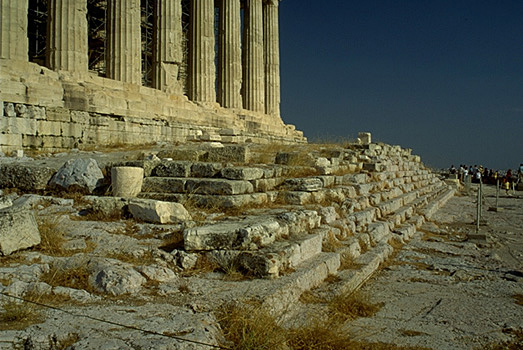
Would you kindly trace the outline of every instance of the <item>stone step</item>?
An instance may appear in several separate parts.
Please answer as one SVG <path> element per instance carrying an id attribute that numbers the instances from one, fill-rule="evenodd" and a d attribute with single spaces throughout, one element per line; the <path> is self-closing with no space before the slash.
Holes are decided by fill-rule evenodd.
<path id="1" fill-rule="evenodd" d="M 171 177 L 148 177 L 144 179 L 142 187 L 142 192 L 154 192 L 177 193 L 199 194 L 210 195 L 233 195 L 251 193 L 255 192 L 253 186 L 249 181 L 206 178 L 193 178 Z"/>
<path id="2" fill-rule="evenodd" d="M 323 252 L 308 260 L 299 265 L 293 273 L 281 277 L 271 282 L 271 287 L 261 291 L 259 296 L 262 301 L 262 307 L 267 310 L 275 317 L 281 317 L 298 302 L 300 297 L 303 293 L 321 285 L 328 276 L 336 274 L 340 266 L 340 255 L 337 253 L 327 253 Z"/>
<path id="3" fill-rule="evenodd" d="M 322 234 L 302 234 L 293 236 L 283 241 L 276 241 L 264 248 L 252 251 L 229 251 L 221 256 L 229 259 L 228 264 L 234 264 L 244 273 L 248 275 L 260 278 L 276 278 L 285 273 L 296 269 L 301 263 L 314 257 L 321 253 L 322 247 Z"/>
<path id="4" fill-rule="evenodd" d="M 278 239 L 286 237 L 304 232 L 308 232 L 320 225 L 321 218 L 316 211 L 310 210 L 299 210 L 291 212 L 282 212 L 276 215 L 256 216 L 247 217 L 239 221 L 232 221 L 220 222 L 215 224 L 189 228 L 184 231 L 184 246 L 186 250 L 191 251 L 230 250 L 244 250 L 255 251 L 268 246 L 274 243 Z"/>
<path id="5" fill-rule="evenodd" d="M 453 197 L 456 191 L 454 188 L 447 188 L 443 191 L 441 191 L 439 195 L 433 200 L 424 207 L 420 212 L 428 221 L 435 212 L 445 204 L 449 199 Z"/>
<path id="6" fill-rule="evenodd" d="M 313 294 L 324 300 L 331 300 L 337 296 L 345 294 L 349 294 L 354 292 L 377 271 L 380 265 L 393 253 L 393 247 L 386 243 L 381 243 L 362 254 L 354 260 L 355 265 L 354 268 L 338 271 L 336 281 L 331 283 L 325 283 L 315 290 L 314 289 Z"/>

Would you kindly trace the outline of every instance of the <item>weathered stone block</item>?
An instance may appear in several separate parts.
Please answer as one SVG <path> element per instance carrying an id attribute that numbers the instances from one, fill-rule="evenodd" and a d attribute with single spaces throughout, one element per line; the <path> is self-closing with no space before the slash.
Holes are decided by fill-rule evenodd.
<path id="1" fill-rule="evenodd" d="M 249 161 L 250 157 L 250 152 L 249 148 L 245 146 L 235 145 L 227 145 L 222 148 L 217 148 L 209 149 L 205 155 L 200 160 L 204 161 L 213 162 L 230 162 L 245 163 Z"/>
<path id="2" fill-rule="evenodd" d="M 70 112 L 69 109 L 63 108 L 52 108 L 48 107 L 46 113 L 48 122 L 49 121 L 68 122 L 71 120 L 70 116 Z"/>
<path id="3" fill-rule="evenodd" d="M 361 174 L 348 174 L 343 176 L 343 184 L 363 184 L 367 183 L 368 179 L 368 175 L 364 173 L 359 173 Z"/>
<path id="4" fill-rule="evenodd" d="M 20 134 L 0 134 L 0 145 L 12 146 L 21 147 L 22 145 L 22 135 Z"/>
<path id="5" fill-rule="evenodd" d="M 312 192 L 317 191 L 323 188 L 323 181 L 320 179 L 315 177 L 313 178 L 299 178 L 289 179 L 285 180 L 282 186 L 285 189 L 291 191 L 299 191 Z"/>
<path id="6" fill-rule="evenodd" d="M 249 218 L 241 222 L 225 222 L 217 224 L 186 229 L 184 232 L 184 243 L 185 249 L 190 251 L 207 250 L 234 249 L 256 250 L 258 247 L 265 246 L 273 242 L 281 235 L 284 230 L 278 221 L 271 217 L 259 217 L 255 218 Z"/>
<path id="7" fill-rule="evenodd" d="M 254 192 L 253 185 L 247 181 L 235 180 L 213 179 L 196 179 L 192 178 L 186 180 L 186 187 L 185 189 L 187 193 L 214 195 L 232 195 L 250 193 Z"/>
<path id="8" fill-rule="evenodd" d="M 186 179 L 182 178 L 162 177 L 146 177 L 143 182 L 142 191 L 145 192 L 175 193 L 185 193 L 185 187 Z"/>
<path id="9" fill-rule="evenodd" d="M 41 240 L 38 228 L 34 215 L 31 211 L 19 206 L 14 206 L 3 209 L 0 209 L 0 254 L 5 256 L 19 250 L 25 249 L 39 244 Z"/>
<path id="10" fill-rule="evenodd" d="M 191 167 L 191 162 L 171 161 L 162 161 L 162 163 L 156 166 L 153 171 L 153 176 L 168 177 L 187 177 L 190 175 Z"/>
<path id="11" fill-rule="evenodd" d="M 57 172 L 50 181 L 49 185 L 60 187 L 66 190 L 72 188 L 85 190 L 89 192 L 92 192 L 103 182 L 104 176 L 95 159 L 74 159 L 66 162 Z"/>
<path id="12" fill-rule="evenodd" d="M 191 220 L 191 216 L 181 203 L 166 202 L 146 199 L 133 199 L 128 206 L 130 213 L 136 218 L 148 222 L 165 224 L 163 223 L 172 223 L 183 222 Z"/>
<path id="13" fill-rule="evenodd" d="M 42 190 L 46 188 L 48 182 L 56 171 L 55 169 L 51 168 L 24 164 L 24 165 L 13 163 L 8 164 L 0 164 L 0 188 L 18 188 L 25 191 L 29 191 Z"/>
<path id="14" fill-rule="evenodd" d="M 38 120 L 37 123 L 38 135 L 60 136 L 61 134 L 61 123 L 56 121 L 50 121 Z"/>
<path id="15" fill-rule="evenodd" d="M 194 163 L 191 167 L 191 177 L 199 178 L 202 177 L 207 178 L 211 178 L 216 176 L 219 174 L 223 167 L 222 163 Z"/>
<path id="16" fill-rule="evenodd" d="M 262 178 L 264 174 L 263 170 L 259 168 L 243 167 L 227 167 L 223 169 L 222 168 L 221 173 L 222 177 L 233 180 L 254 180 Z"/>

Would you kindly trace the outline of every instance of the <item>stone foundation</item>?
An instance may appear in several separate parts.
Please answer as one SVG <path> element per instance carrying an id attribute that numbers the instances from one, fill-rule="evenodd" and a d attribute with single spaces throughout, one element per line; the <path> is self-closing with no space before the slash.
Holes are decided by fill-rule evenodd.
<path id="1" fill-rule="evenodd" d="M 31 62 L 0 59 L 0 151 L 5 152 L 22 149 L 38 149 L 53 151 L 75 148 L 88 148 L 103 146 L 113 146 L 194 141 L 219 141 L 230 143 L 253 142 L 257 143 L 278 142 L 305 142 L 303 134 L 290 125 L 285 125 L 279 117 L 244 110 L 225 109 L 216 104 L 205 104 L 192 102 L 182 95 L 172 95 L 159 90 L 100 77 L 92 73 L 74 74 L 63 71 L 56 72 Z"/>

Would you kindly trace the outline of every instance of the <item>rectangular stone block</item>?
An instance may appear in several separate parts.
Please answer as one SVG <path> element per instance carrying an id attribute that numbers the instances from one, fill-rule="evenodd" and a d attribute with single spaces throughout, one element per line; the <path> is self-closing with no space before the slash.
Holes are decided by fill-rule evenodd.
<path id="1" fill-rule="evenodd" d="M 83 135 L 84 126 L 80 124 L 74 123 L 68 122 L 70 123 L 59 123 L 61 124 L 62 136 L 67 137 L 72 137 L 81 138 Z"/>
<path id="2" fill-rule="evenodd" d="M 25 149 L 27 147 L 30 148 L 41 148 L 43 145 L 43 140 L 42 136 L 28 135 L 22 135 L 22 145 Z"/>
<path id="3" fill-rule="evenodd" d="M 143 183 L 142 188 L 142 192 L 147 192 L 170 193 L 185 193 L 185 187 L 186 179 L 181 178 L 163 177 L 145 177 Z"/>
<path id="4" fill-rule="evenodd" d="M 48 107 L 46 111 L 47 119 L 49 121 L 69 122 L 71 120 L 70 116 L 70 112 L 69 109 L 63 108 L 54 108 Z"/>
<path id="5" fill-rule="evenodd" d="M 36 135 L 36 121 L 31 119 L 18 118 L 14 117 L 4 117 L 0 119 L 0 130 L 9 134 L 17 134 Z"/>
<path id="6" fill-rule="evenodd" d="M 153 176 L 168 177 L 189 177 L 191 170 L 191 163 L 183 161 L 163 161 L 158 165 L 157 165 L 153 171 Z"/>
<path id="7" fill-rule="evenodd" d="M 75 123 L 86 124 L 88 124 L 89 123 L 90 117 L 89 113 L 84 111 L 76 111 L 72 110 L 70 114 L 71 121 Z"/>
<path id="8" fill-rule="evenodd" d="M 60 122 L 52 121 L 48 121 L 38 120 L 37 122 L 37 126 L 38 134 L 40 135 L 47 136 L 45 135 L 53 136 L 57 136 L 61 135 L 61 124 Z"/>
<path id="9" fill-rule="evenodd" d="M 189 193 L 212 195 L 231 195 L 251 193 L 254 191 L 253 186 L 250 182 L 246 181 L 236 180 L 210 179 L 187 179 L 185 191 Z"/>
<path id="10" fill-rule="evenodd" d="M 0 134 L 0 145 L 11 146 L 21 147 L 22 145 L 22 135 L 20 134 Z"/>
<path id="11" fill-rule="evenodd" d="M 42 136 L 42 147 L 45 148 L 59 149 L 62 148 L 62 137 L 60 136 Z"/>

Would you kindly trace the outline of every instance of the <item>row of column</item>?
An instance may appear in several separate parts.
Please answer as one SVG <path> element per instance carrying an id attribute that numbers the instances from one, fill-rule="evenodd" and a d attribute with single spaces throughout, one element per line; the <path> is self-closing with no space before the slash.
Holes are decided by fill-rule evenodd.
<path id="1" fill-rule="evenodd" d="M 218 102 L 225 108 L 241 108 L 279 116 L 280 92 L 278 14 L 278 0 L 244 0 L 244 19 L 243 34 L 240 0 L 221 0 L 220 5 L 218 47 L 218 66 L 215 65 L 215 9 L 213 0 L 191 0 L 188 75 L 188 96 L 193 101 L 214 103 Z M 88 71 L 88 47 L 87 0 L 48 0 L 49 26 L 47 57 L 50 69 L 83 72 Z M 141 26 L 140 0 L 107 0 L 107 29 L 106 66 L 108 78 L 141 85 Z M 153 60 L 153 87 L 171 93 L 181 93 L 181 88 L 178 83 L 179 70 L 183 60 L 182 42 L 183 38 L 181 0 L 156 0 Z M 0 58 L 28 60 L 27 22 L 28 0 L 0 0 Z"/>

